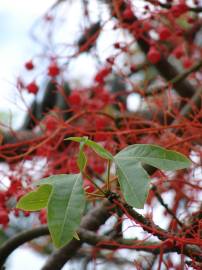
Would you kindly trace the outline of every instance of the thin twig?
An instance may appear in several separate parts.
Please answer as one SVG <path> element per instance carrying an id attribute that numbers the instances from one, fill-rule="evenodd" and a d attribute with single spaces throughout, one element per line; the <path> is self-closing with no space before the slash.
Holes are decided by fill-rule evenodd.
<path id="1" fill-rule="evenodd" d="M 152 190 L 154 191 L 155 195 L 160 203 L 167 211 L 176 221 L 181 227 L 183 227 L 183 223 L 179 220 L 173 212 L 164 201 L 160 194 L 159 193 L 157 187 L 153 185 L 151 189 Z"/>

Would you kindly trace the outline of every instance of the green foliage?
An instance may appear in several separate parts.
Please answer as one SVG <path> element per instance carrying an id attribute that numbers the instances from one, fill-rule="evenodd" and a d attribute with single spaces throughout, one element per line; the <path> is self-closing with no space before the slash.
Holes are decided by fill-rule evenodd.
<path id="1" fill-rule="evenodd" d="M 77 159 L 77 163 L 80 170 L 81 171 L 83 171 L 85 168 L 87 163 L 87 159 L 85 154 L 83 150 L 80 149 L 79 154 Z"/>
<path id="2" fill-rule="evenodd" d="M 67 175 L 56 175 L 40 180 L 38 183 L 41 187 L 49 185 L 53 191 L 49 195 L 47 206 L 48 214 L 48 225 L 51 236 L 54 243 L 56 247 L 61 247 L 70 241 L 73 237 L 77 237 L 77 233 L 76 235 L 75 232 L 80 224 L 81 219 L 83 211 L 85 206 L 85 202 L 84 191 L 82 186 L 83 182 L 82 179 L 81 174 L 71 174 Z M 30 205 L 33 204 L 33 191 L 30 196 L 26 195 L 25 200 L 17 205 L 17 207 L 26 210 L 30 210 Z M 43 203 L 42 208 L 46 206 Z"/>
<path id="3" fill-rule="evenodd" d="M 132 145 L 126 148 L 121 151 L 114 157 L 114 161 L 116 165 L 116 168 L 121 189 L 126 200 L 131 206 L 138 208 L 143 208 L 145 203 L 148 192 L 150 179 L 147 173 L 142 166 L 142 162 L 143 163 L 150 165 L 163 170 L 175 170 L 185 168 L 190 165 L 190 161 L 183 155 L 174 151 L 167 150 L 161 147 L 154 145 L 136 144 L 138 145 Z"/>
<path id="4" fill-rule="evenodd" d="M 147 164 L 163 170 L 176 170 L 186 168 L 190 165 L 190 160 L 178 152 L 167 150 L 161 147 L 154 145 L 138 144 L 127 147 L 114 156 L 100 145 L 90 140 L 86 137 L 71 137 L 66 139 L 81 143 L 80 144 L 79 152 L 77 162 L 81 172 L 84 172 L 87 163 L 87 159 L 84 152 L 85 145 L 93 149 L 101 157 L 115 163 L 118 180 L 120 184 L 120 188 L 127 203 L 132 206 L 138 208 L 143 208 L 146 200 L 149 188 L 150 178 L 142 164 Z M 33 191 L 21 198 L 17 205 L 17 208 L 32 211 L 47 207 L 48 217 L 48 227 L 54 243 L 56 247 L 61 247 L 68 243 L 73 238 L 79 240 L 79 236 L 76 232 L 80 224 L 85 205 L 85 197 L 83 187 L 83 183 L 82 174 L 70 174 L 66 175 L 55 175 L 40 180 L 37 184 L 40 187 L 35 191 Z M 105 190 L 102 191 L 105 195 Z"/>
<path id="5" fill-rule="evenodd" d="M 108 160 L 113 160 L 113 157 L 111 153 L 109 152 L 99 144 L 98 144 L 91 140 L 86 137 L 70 137 L 65 140 L 71 140 L 77 142 L 81 142 L 79 143 L 83 142 L 93 150 L 101 157 Z"/>
<path id="6" fill-rule="evenodd" d="M 40 186 L 36 191 L 33 191 L 20 198 L 20 199 L 17 204 L 16 207 L 21 209 L 23 210 L 32 211 L 36 211 L 46 207 L 48 203 L 48 201 L 52 188 L 50 185 L 42 185 L 44 186 Z"/>
<path id="7" fill-rule="evenodd" d="M 116 161 L 116 169 L 121 190 L 127 203 L 134 207 L 139 208 L 143 208 L 145 203 L 148 192 L 149 185 L 150 179 L 147 173 L 143 168 L 139 162 L 135 162 L 132 160 L 125 161 L 124 159 L 120 164 L 118 158 Z"/>
<path id="8" fill-rule="evenodd" d="M 86 138 L 85 136 L 82 142 L 80 142 L 80 147 L 79 154 L 77 159 L 77 163 L 80 170 L 81 171 L 83 171 L 85 168 L 87 163 L 87 159 L 85 154 L 83 150 L 83 149 L 85 145 L 86 140 L 88 140 L 87 136 Z"/>
<path id="9" fill-rule="evenodd" d="M 175 151 L 167 150 L 161 147 L 156 145 L 144 144 L 135 144 L 137 145 L 132 145 L 127 147 L 118 153 L 115 157 L 115 159 L 124 160 L 135 160 L 143 163 L 148 164 L 162 170 L 166 170 L 168 171 L 173 170 L 177 170 L 189 167 L 190 165 L 190 160 L 183 155 Z"/>

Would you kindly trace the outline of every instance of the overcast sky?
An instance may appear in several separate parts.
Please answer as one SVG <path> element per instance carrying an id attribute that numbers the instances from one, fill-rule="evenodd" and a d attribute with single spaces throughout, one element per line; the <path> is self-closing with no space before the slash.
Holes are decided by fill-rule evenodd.
<path id="1" fill-rule="evenodd" d="M 16 78 L 19 74 L 19 72 L 23 65 L 23 63 L 33 55 L 36 47 L 36 44 L 30 39 L 29 32 L 35 20 L 46 11 L 49 6 L 55 1 L 53 0 L 36 0 L 32 1 L 22 0 L 0 0 L 0 111 L 12 112 L 16 112 L 20 113 L 20 109 L 16 105 L 16 95 L 15 88 Z"/>

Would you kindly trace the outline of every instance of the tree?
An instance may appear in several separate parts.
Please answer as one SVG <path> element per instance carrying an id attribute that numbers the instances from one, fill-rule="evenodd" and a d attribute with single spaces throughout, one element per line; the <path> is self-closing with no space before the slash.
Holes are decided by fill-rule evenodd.
<path id="1" fill-rule="evenodd" d="M 160 1 L 152 0 L 142 1 L 142 9 L 135 1 L 113 0 L 81 1 L 75 2 L 58 0 L 40 20 L 33 32 L 34 37 L 42 46 L 42 53 L 25 63 L 26 72 L 18 79 L 16 86 L 21 94 L 25 91 L 29 92 L 34 98 L 21 129 L 16 131 L 10 129 L 1 133 L 0 161 L 7 166 L 4 173 L 10 182 L 9 187 L 0 189 L 0 222 L 3 227 L 2 234 L 3 243 L 0 249 L 0 264 L 2 268 L 10 253 L 21 244 L 49 234 L 46 218 L 46 213 L 44 209 L 32 214 L 35 218 L 34 226 L 26 231 L 17 232 L 8 240 L 7 228 L 12 225 L 11 215 L 29 216 L 29 212 L 20 210 L 15 208 L 17 201 L 30 191 L 35 190 L 34 186 L 40 179 L 45 178 L 45 185 L 39 186 L 37 193 L 30 193 L 35 203 L 38 195 L 40 205 L 37 209 L 44 208 L 54 191 L 53 174 L 63 183 L 64 174 L 76 176 L 82 170 L 82 177 L 77 177 L 77 181 L 82 181 L 87 202 L 80 225 L 68 243 L 58 244 L 59 248 L 55 250 L 49 242 L 44 241 L 42 245 L 35 242 L 32 247 L 45 251 L 49 248 L 50 256 L 42 270 L 60 269 L 68 260 L 80 262 L 85 270 L 92 263 L 104 262 L 123 269 L 129 265 L 131 269 L 201 269 L 202 257 L 201 222 L 202 210 L 200 197 L 201 193 L 201 157 L 202 153 L 201 96 L 201 11 L 200 0 L 191 4 L 186 1 Z M 81 8 L 81 15 L 74 34 L 64 40 L 60 35 L 61 21 L 67 22 L 67 27 L 72 27 L 74 22 L 67 21 L 77 3 Z M 87 59 L 93 66 L 94 70 L 86 84 L 84 79 L 75 80 L 71 75 L 72 70 L 80 70 L 81 59 Z M 135 194 L 130 190 L 131 186 L 125 188 L 123 178 L 130 174 L 131 185 L 135 184 Z M 149 192 L 141 195 L 142 185 L 145 185 L 143 174 L 152 179 L 148 181 Z M 138 107 L 131 110 L 129 104 L 134 94 L 140 101 Z M 35 33 L 37 27 L 43 29 L 45 39 Z M 135 158 L 128 164 L 131 157 L 127 150 L 135 149 Z M 33 80 L 27 82 L 26 76 L 33 71 Z M 138 204 L 133 194 L 139 196 L 143 203 Z M 88 76 L 88 68 L 82 68 L 82 74 Z M 76 220 L 78 212 L 74 210 L 71 217 Z M 114 173 L 114 163 L 116 164 L 118 179 Z M 185 162 L 186 166 L 178 166 L 180 161 Z M 64 184 L 57 187 L 61 192 Z M 189 166 L 187 157 L 193 161 Z M 81 31 L 78 38 L 78 24 Z M 129 227 L 131 232 L 126 238 Z M 73 140 L 64 140 L 70 136 Z M 166 170 L 175 169 L 172 173 Z M 59 202 L 61 196 L 56 196 Z M 139 210 L 144 206 L 144 212 Z M 128 253 L 122 253 L 122 248 Z M 63 201 L 59 207 L 63 208 Z M 112 39 L 108 44 L 107 39 Z M 130 191 L 132 195 L 128 198 Z M 141 197 L 146 194 L 146 198 Z"/>

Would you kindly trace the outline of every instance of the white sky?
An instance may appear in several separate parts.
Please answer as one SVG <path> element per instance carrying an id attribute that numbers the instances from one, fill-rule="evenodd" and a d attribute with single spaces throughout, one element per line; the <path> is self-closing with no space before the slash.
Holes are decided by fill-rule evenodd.
<path id="1" fill-rule="evenodd" d="M 24 62 L 30 58 L 33 54 L 36 46 L 32 41 L 29 36 L 29 31 L 35 20 L 46 11 L 49 6 L 55 1 L 53 0 L 36 0 L 32 1 L 24 0 L 0 0 L 0 111 L 14 112 L 18 111 L 19 112 L 21 111 L 17 109 L 15 102 L 16 98 L 15 87 L 16 78 L 19 74 L 19 68 L 21 68 Z"/>

